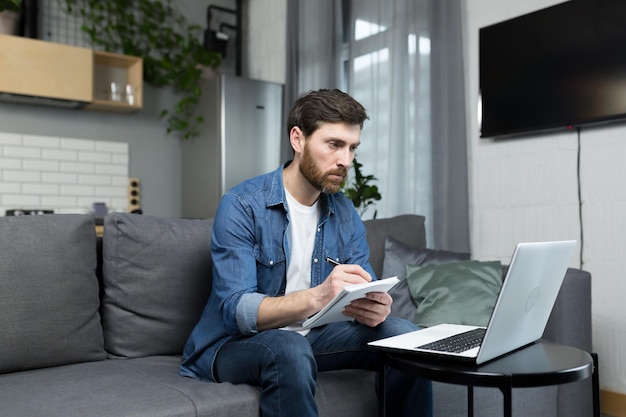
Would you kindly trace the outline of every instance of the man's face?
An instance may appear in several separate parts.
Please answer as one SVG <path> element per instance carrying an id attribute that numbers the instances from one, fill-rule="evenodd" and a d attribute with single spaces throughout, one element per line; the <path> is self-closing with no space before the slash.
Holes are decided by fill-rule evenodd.
<path id="1" fill-rule="evenodd" d="M 318 129 L 306 140 L 303 148 L 299 167 L 302 175 L 317 190 L 330 193 L 338 192 L 350 166 L 355 156 L 356 149 L 360 143 L 360 126 L 343 123 L 322 123 Z"/>

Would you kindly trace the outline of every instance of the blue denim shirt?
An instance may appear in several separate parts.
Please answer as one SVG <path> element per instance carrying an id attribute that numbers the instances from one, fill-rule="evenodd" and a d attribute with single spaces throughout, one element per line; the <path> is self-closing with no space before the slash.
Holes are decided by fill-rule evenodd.
<path id="1" fill-rule="evenodd" d="M 219 204 L 214 223 L 212 237 L 213 282 L 211 294 L 199 321 L 193 330 L 184 348 L 181 375 L 214 381 L 213 364 L 218 350 L 224 343 L 233 338 L 250 336 L 257 333 L 256 323 L 259 306 L 264 297 L 284 295 L 286 283 L 286 273 L 290 251 L 289 237 L 286 232 L 289 221 L 289 215 L 282 178 L 283 169 L 288 163 L 275 171 L 243 182 L 226 193 Z M 334 267 L 324 260 L 328 256 L 342 263 L 359 264 L 376 279 L 368 260 L 369 253 L 364 226 L 351 201 L 341 193 L 331 194 L 323 193 L 320 198 L 320 215 L 311 264 L 311 287 L 321 285 Z"/>

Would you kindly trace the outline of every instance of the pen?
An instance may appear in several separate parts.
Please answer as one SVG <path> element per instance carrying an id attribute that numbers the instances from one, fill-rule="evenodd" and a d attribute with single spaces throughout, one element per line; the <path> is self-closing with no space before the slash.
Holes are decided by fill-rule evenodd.
<path id="1" fill-rule="evenodd" d="M 327 256 L 325 257 L 327 258 L 325 258 L 328 263 L 333 265 L 336 266 L 341 264 L 337 261 Z"/>

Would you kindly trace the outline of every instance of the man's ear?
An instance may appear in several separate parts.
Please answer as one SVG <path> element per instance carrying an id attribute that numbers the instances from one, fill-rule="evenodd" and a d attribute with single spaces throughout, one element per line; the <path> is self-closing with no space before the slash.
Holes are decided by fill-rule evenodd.
<path id="1" fill-rule="evenodd" d="M 305 137 L 303 133 L 299 127 L 293 126 L 290 132 L 290 140 L 291 146 L 295 153 L 301 153 L 304 146 Z"/>

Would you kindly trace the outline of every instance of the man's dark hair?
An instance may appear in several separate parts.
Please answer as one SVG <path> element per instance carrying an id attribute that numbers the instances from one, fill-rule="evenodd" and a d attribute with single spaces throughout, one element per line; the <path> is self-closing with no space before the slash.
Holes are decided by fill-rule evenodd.
<path id="1" fill-rule="evenodd" d="M 299 127 L 306 137 L 310 136 L 319 126 L 320 122 L 328 122 L 332 123 L 343 122 L 351 124 L 358 125 L 362 128 L 364 122 L 368 117 L 364 107 L 357 101 L 349 95 L 337 89 L 332 90 L 328 89 L 322 89 L 314 91 L 310 91 L 299 97 L 294 104 L 287 119 L 287 134 L 289 135 L 291 129 L 295 126 Z"/>

